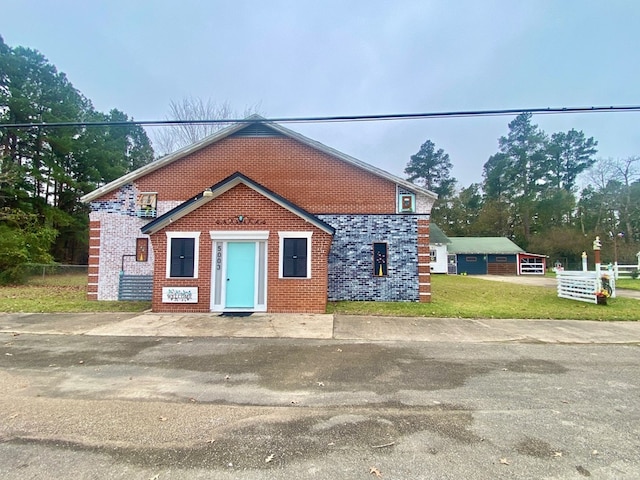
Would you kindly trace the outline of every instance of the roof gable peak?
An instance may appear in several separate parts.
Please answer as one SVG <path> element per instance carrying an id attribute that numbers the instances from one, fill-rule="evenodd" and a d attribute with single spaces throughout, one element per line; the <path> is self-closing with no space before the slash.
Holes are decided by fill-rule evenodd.
<path id="1" fill-rule="evenodd" d="M 320 229 L 332 235 L 336 232 L 333 227 L 307 211 L 290 202 L 283 197 L 256 182 L 239 172 L 235 173 L 174 208 L 168 212 L 162 215 L 141 228 L 142 234 L 152 234 L 157 232 L 171 223 L 181 218 L 197 209 L 237 186 L 242 183 L 265 197 Z"/>
<path id="2" fill-rule="evenodd" d="M 435 193 L 367 163 L 339 151 L 266 119 L 259 115 L 255 114 L 248 117 L 243 121 L 233 124 L 193 144 L 158 159 L 107 184 L 81 197 L 81 202 L 88 203 L 126 184 L 131 183 L 140 178 L 206 147 L 233 135 L 243 136 L 272 136 L 271 131 L 276 136 L 284 136 L 290 138 L 349 164 L 415 192 L 424 195 L 434 201 L 438 197 Z M 241 133 L 245 129 L 245 135 Z M 252 130 L 255 134 L 251 134 Z"/>

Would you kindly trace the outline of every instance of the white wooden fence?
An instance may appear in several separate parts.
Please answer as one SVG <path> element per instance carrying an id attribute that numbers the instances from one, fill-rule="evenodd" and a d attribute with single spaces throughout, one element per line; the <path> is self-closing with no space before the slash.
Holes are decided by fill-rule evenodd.
<path id="1" fill-rule="evenodd" d="M 613 265 L 612 267 L 605 265 L 601 265 L 601 272 L 604 274 L 609 273 L 612 269 L 616 278 L 632 278 L 632 272 L 636 271 L 640 271 L 640 265 Z"/>
<path id="2" fill-rule="evenodd" d="M 520 270 L 519 275 L 544 275 L 545 271 L 545 258 L 522 258 L 520 261 Z"/>
<path id="3" fill-rule="evenodd" d="M 601 276 L 604 274 L 610 274 L 608 269 L 599 274 L 595 272 L 569 271 L 560 271 L 556 272 L 558 297 L 581 301 L 591 303 L 597 303 L 597 299 L 596 292 L 602 290 L 602 283 Z M 615 298 L 615 281 L 611 275 L 608 280 L 612 290 L 611 296 Z"/>

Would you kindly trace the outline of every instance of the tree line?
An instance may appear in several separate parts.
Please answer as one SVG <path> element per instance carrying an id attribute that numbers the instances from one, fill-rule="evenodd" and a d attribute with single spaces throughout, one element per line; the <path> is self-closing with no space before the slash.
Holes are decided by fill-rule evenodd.
<path id="1" fill-rule="evenodd" d="M 18 281 L 23 273 L 22 265 L 29 263 L 46 263 L 54 261 L 66 263 L 86 263 L 87 247 L 88 208 L 79 201 L 81 196 L 153 160 L 153 149 L 144 129 L 138 126 L 108 126 L 104 128 L 65 127 L 61 128 L 0 128 L 0 282 Z M 0 123 L 13 124 L 64 122 L 118 122 L 130 120 L 127 114 L 114 108 L 107 113 L 97 111 L 89 100 L 74 87 L 64 74 L 60 72 L 38 51 L 22 47 L 9 47 L 0 36 Z"/>
<path id="2" fill-rule="evenodd" d="M 603 260 L 612 261 L 612 245 L 621 263 L 635 262 L 635 254 L 640 248 L 640 156 L 621 159 L 597 159 L 597 141 L 574 129 L 548 135 L 532 122 L 531 114 L 523 113 L 508 124 L 508 134 L 498 139 L 498 151 L 483 165 L 483 181 L 460 189 L 451 174 L 453 166 L 448 154 L 428 139 L 410 159 L 405 170 L 408 179 L 437 193 L 440 197 L 432 212 L 432 220 L 451 236 L 506 236 L 526 250 L 570 262 L 579 263 L 582 251 L 588 251 L 596 234 L 603 240 Z M 88 207 L 80 202 L 81 196 L 154 160 L 152 144 L 143 128 L 135 125 L 110 125 L 103 127 L 66 127 L 0 128 L 0 283 L 19 281 L 24 272 L 23 265 L 31 263 L 87 263 Z M 131 120 L 127 114 L 115 108 L 106 113 L 97 111 L 86 97 L 38 51 L 20 46 L 12 48 L 0 37 L 0 124 L 21 124 L 63 122 L 125 122 Z M 180 103 L 171 102 L 171 119 L 229 118 L 238 115 L 228 105 L 187 98 Z M 168 153 L 213 132 L 193 124 L 164 131 L 157 140 L 162 153 Z M 259 112 L 259 105 L 244 109 L 246 114 Z"/>
<path id="3" fill-rule="evenodd" d="M 456 190 L 456 179 L 451 176 L 452 163 L 448 155 L 428 139 L 406 165 L 405 173 L 409 180 L 430 189 L 440 196 L 430 218 L 449 236 L 505 236 L 527 251 L 549 255 L 551 263 L 557 260 L 573 266 L 579 265 L 583 250 L 589 254 L 594 237 L 598 235 L 603 243 L 602 255 L 605 262 L 636 263 L 636 254 L 640 248 L 640 156 L 621 159 L 597 159 L 597 140 L 573 129 L 549 135 L 534 124 L 530 113 L 522 113 L 508 124 L 508 135 L 498 138 L 498 151 L 487 160 L 483 167 L 483 181 Z"/>

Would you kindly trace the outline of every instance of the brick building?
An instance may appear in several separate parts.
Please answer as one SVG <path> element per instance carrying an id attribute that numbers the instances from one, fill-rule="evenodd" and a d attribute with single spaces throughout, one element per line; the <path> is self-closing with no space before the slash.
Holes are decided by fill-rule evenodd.
<path id="1" fill-rule="evenodd" d="M 324 312 L 328 300 L 430 301 L 429 244 L 429 216 L 436 194 L 260 117 L 252 117 L 252 122 L 234 124 L 193 145 L 155 161 L 82 197 L 91 206 L 88 298 L 99 300 L 115 300 L 122 297 L 126 280 L 149 280 L 141 294 L 150 296 L 154 312 L 210 312 L 258 311 L 279 312 Z"/>

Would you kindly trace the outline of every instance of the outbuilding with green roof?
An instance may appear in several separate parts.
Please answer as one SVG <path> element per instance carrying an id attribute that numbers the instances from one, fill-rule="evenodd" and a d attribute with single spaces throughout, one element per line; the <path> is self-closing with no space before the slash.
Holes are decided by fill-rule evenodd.
<path id="1" fill-rule="evenodd" d="M 450 257 L 450 270 L 452 266 L 451 262 L 455 261 L 455 272 L 451 271 L 449 273 L 476 275 L 490 274 L 495 275 L 514 275 L 540 273 L 544 273 L 545 258 L 543 255 L 529 254 L 509 239 L 504 237 L 447 237 L 450 242 L 447 246 Z M 534 265 L 533 269 L 527 268 Z"/>

